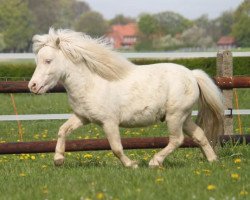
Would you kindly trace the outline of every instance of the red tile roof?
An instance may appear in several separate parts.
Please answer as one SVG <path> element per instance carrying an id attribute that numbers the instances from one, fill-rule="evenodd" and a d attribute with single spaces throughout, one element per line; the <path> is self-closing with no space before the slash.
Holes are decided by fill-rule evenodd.
<path id="1" fill-rule="evenodd" d="M 234 42 L 236 42 L 234 37 L 230 36 L 223 36 L 218 40 L 217 45 L 232 45 L 236 43 Z"/>
<path id="2" fill-rule="evenodd" d="M 138 29 L 136 24 L 134 23 L 128 23 L 130 24 L 122 25 L 113 25 L 111 28 L 111 30 L 107 35 L 108 38 L 112 38 L 114 46 L 114 48 L 121 48 L 123 44 L 124 45 L 130 45 L 128 46 L 134 45 L 134 42 L 130 42 L 126 44 L 123 43 L 127 43 L 124 40 L 125 37 L 136 37 L 138 33 Z"/>

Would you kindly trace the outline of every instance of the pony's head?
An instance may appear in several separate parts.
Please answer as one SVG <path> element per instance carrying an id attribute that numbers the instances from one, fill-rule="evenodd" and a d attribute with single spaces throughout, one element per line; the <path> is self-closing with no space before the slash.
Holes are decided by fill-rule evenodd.
<path id="1" fill-rule="evenodd" d="M 39 94 L 44 93 L 56 85 L 58 81 L 66 76 L 67 67 L 71 66 L 70 64 L 76 65 L 80 67 L 83 67 L 93 73 L 109 81 L 112 81 L 122 79 L 129 72 L 133 65 L 133 64 L 124 58 L 121 57 L 109 49 L 104 39 L 93 39 L 83 33 L 60 29 L 56 31 L 51 27 L 48 34 L 42 35 L 35 35 L 33 38 L 33 50 L 36 55 L 36 59 L 37 67 L 28 86 L 32 92 Z"/>
<path id="2" fill-rule="evenodd" d="M 65 68 L 65 60 L 62 51 L 60 51 L 60 37 L 57 37 L 56 33 L 55 33 L 54 29 L 50 29 L 49 34 L 41 35 L 35 35 L 33 38 L 33 50 L 36 56 L 36 68 L 34 73 L 28 85 L 31 92 L 38 94 L 42 94 L 46 92 L 50 89 L 54 87 L 57 83 L 64 75 L 65 71 L 64 66 Z"/>

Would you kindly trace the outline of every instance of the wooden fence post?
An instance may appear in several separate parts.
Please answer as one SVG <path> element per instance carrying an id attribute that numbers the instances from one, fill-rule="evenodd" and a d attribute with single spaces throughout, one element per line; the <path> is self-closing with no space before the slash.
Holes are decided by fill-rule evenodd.
<path id="1" fill-rule="evenodd" d="M 233 75 L 233 59 L 231 51 L 227 50 L 223 50 L 225 51 L 219 51 L 217 54 L 217 76 L 230 77 L 234 76 Z M 227 110 L 231 111 L 231 114 L 224 117 L 224 134 L 227 135 L 232 135 L 233 133 L 233 117 L 232 113 L 233 105 L 233 90 L 231 89 L 229 90 L 224 90 L 222 91 L 224 99 L 224 104 L 225 110 Z"/>

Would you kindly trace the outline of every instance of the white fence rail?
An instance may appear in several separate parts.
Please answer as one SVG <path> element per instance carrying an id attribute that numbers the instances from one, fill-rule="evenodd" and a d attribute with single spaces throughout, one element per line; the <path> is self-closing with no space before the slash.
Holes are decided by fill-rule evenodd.
<path id="1" fill-rule="evenodd" d="M 14 121 L 21 120 L 19 121 L 36 120 L 58 120 L 67 119 L 73 114 L 27 114 L 23 115 L 0 115 L 0 121 Z M 227 110 L 225 111 L 225 115 L 250 115 L 250 109 L 242 109 L 238 110 L 234 109 L 236 110 Z M 192 114 L 192 116 L 196 116 L 198 113 L 198 111 L 193 111 Z"/>

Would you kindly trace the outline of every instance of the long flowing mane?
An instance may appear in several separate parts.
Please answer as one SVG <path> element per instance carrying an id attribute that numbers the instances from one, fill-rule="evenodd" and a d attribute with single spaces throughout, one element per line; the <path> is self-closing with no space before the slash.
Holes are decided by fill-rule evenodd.
<path id="1" fill-rule="evenodd" d="M 117 53 L 111 50 L 104 39 L 100 38 L 98 39 L 94 39 L 89 36 L 82 33 L 66 29 L 61 29 L 55 30 L 52 28 L 50 28 L 49 33 L 44 35 L 35 35 L 33 38 L 33 50 L 36 55 L 43 46 L 49 46 L 60 49 L 66 57 L 68 57 L 72 62 L 76 64 L 83 63 L 88 67 L 91 72 L 95 73 L 104 78 L 108 80 L 116 80 L 121 79 L 132 69 L 134 65 L 126 59 L 122 57 Z"/>

